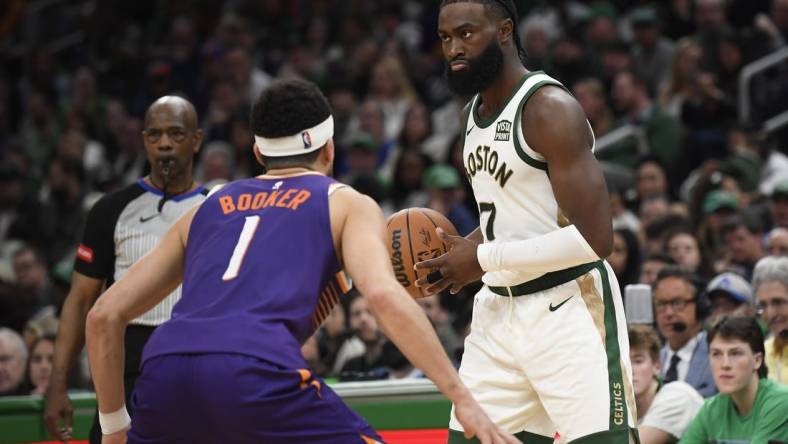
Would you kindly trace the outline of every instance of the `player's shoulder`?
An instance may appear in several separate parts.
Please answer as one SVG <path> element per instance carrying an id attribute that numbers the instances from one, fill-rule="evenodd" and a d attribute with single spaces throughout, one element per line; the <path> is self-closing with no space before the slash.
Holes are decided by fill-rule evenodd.
<path id="1" fill-rule="evenodd" d="M 530 116 L 536 116 L 553 118 L 557 116 L 565 117 L 582 117 L 585 121 L 585 115 L 579 103 L 564 87 L 559 84 L 547 84 L 537 89 L 525 103 L 523 106 L 523 114 Z"/>
<path id="2" fill-rule="evenodd" d="M 332 203 L 337 202 L 357 204 L 363 204 L 370 201 L 375 202 L 370 197 L 358 191 L 351 186 L 340 182 L 335 182 L 330 185 L 328 189 L 329 197 Z"/>
<path id="3" fill-rule="evenodd" d="M 137 181 L 118 190 L 106 194 L 97 200 L 89 212 L 95 214 L 101 214 L 106 215 L 114 213 L 119 213 L 132 201 L 145 193 L 145 190 Z"/>
<path id="4" fill-rule="evenodd" d="M 354 213 L 366 213 L 370 211 L 381 211 L 379 206 L 375 200 L 368 196 L 360 192 L 348 185 L 340 183 L 335 183 L 329 190 L 329 200 L 332 211 L 337 210 L 341 212 Z"/>

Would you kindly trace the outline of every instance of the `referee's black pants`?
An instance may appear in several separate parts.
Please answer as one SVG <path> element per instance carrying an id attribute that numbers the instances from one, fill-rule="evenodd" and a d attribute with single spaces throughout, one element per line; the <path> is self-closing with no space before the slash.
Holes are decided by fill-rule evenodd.
<path id="1" fill-rule="evenodd" d="M 143 348 L 156 327 L 134 325 L 127 325 L 124 341 L 125 349 L 124 384 L 126 405 L 130 415 L 133 415 L 130 399 L 133 392 L 136 380 L 140 374 L 140 368 Z M 98 418 L 98 407 L 95 413 L 92 429 L 91 427 L 89 440 L 90 444 L 101 444 L 102 435 L 100 425 Z"/>

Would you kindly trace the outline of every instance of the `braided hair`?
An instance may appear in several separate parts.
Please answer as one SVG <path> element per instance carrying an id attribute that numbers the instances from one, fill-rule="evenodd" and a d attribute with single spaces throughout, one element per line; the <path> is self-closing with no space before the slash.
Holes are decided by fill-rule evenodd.
<path id="1" fill-rule="evenodd" d="M 468 2 L 482 4 L 486 10 L 494 13 L 498 18 L 503 19 L 508 18 L 512 20 L 513 24 L 513 37 L 518 56 L 524 66 L 526 62 L 526 53 L 521 43 L 518 32 L 518 15 L 516 7 L 512 0 L 442 0 L 440 7 L 450 4 L 464 2 Z"/>

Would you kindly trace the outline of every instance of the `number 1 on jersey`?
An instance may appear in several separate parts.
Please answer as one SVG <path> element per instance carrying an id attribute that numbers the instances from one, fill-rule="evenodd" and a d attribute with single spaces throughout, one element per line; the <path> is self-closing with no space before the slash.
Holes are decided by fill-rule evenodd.
<path id="1" fill-rule="evenodd" d="M 256 215 L 245 217 L 245 221 L 237 243 L 236 244 L 231 258 L 222 278 L 225 281 L 229 281 L 237 277 L 244 258 L 250 243 L 254 236 L 260 220 L 260 216 Z"/>

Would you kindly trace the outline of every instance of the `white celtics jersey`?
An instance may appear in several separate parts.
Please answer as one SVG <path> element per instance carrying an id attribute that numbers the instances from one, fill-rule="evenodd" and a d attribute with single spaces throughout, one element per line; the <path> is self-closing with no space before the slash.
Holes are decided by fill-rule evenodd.
<path id="1" fill-rule="evenodd" d="M 481 99 L 479 94 L 473 97 L 465 111 L 465 120 L 463 157 L 467 176 L 472 186 L 480 213 L 480 226 L 486 242 L 512 241 L 528 239 L 550 232 L 570 224 L 559 208 L 548 177 L 547 164 L 542 156 L 528 146 L 522 131 L 521 118 L 523 107 L 531 95 L 544 85 L 562 86 L 560 82 L 541 72 L 530 72 L 523 77 L 507 102 L 498 113 L 486 119 L 479 118 L 478 109 Z M 484 284 L 498 286 L 511 286 L 537 278 L 543 274 L 506 270 L 486 273 L 483 278 Z"/>

